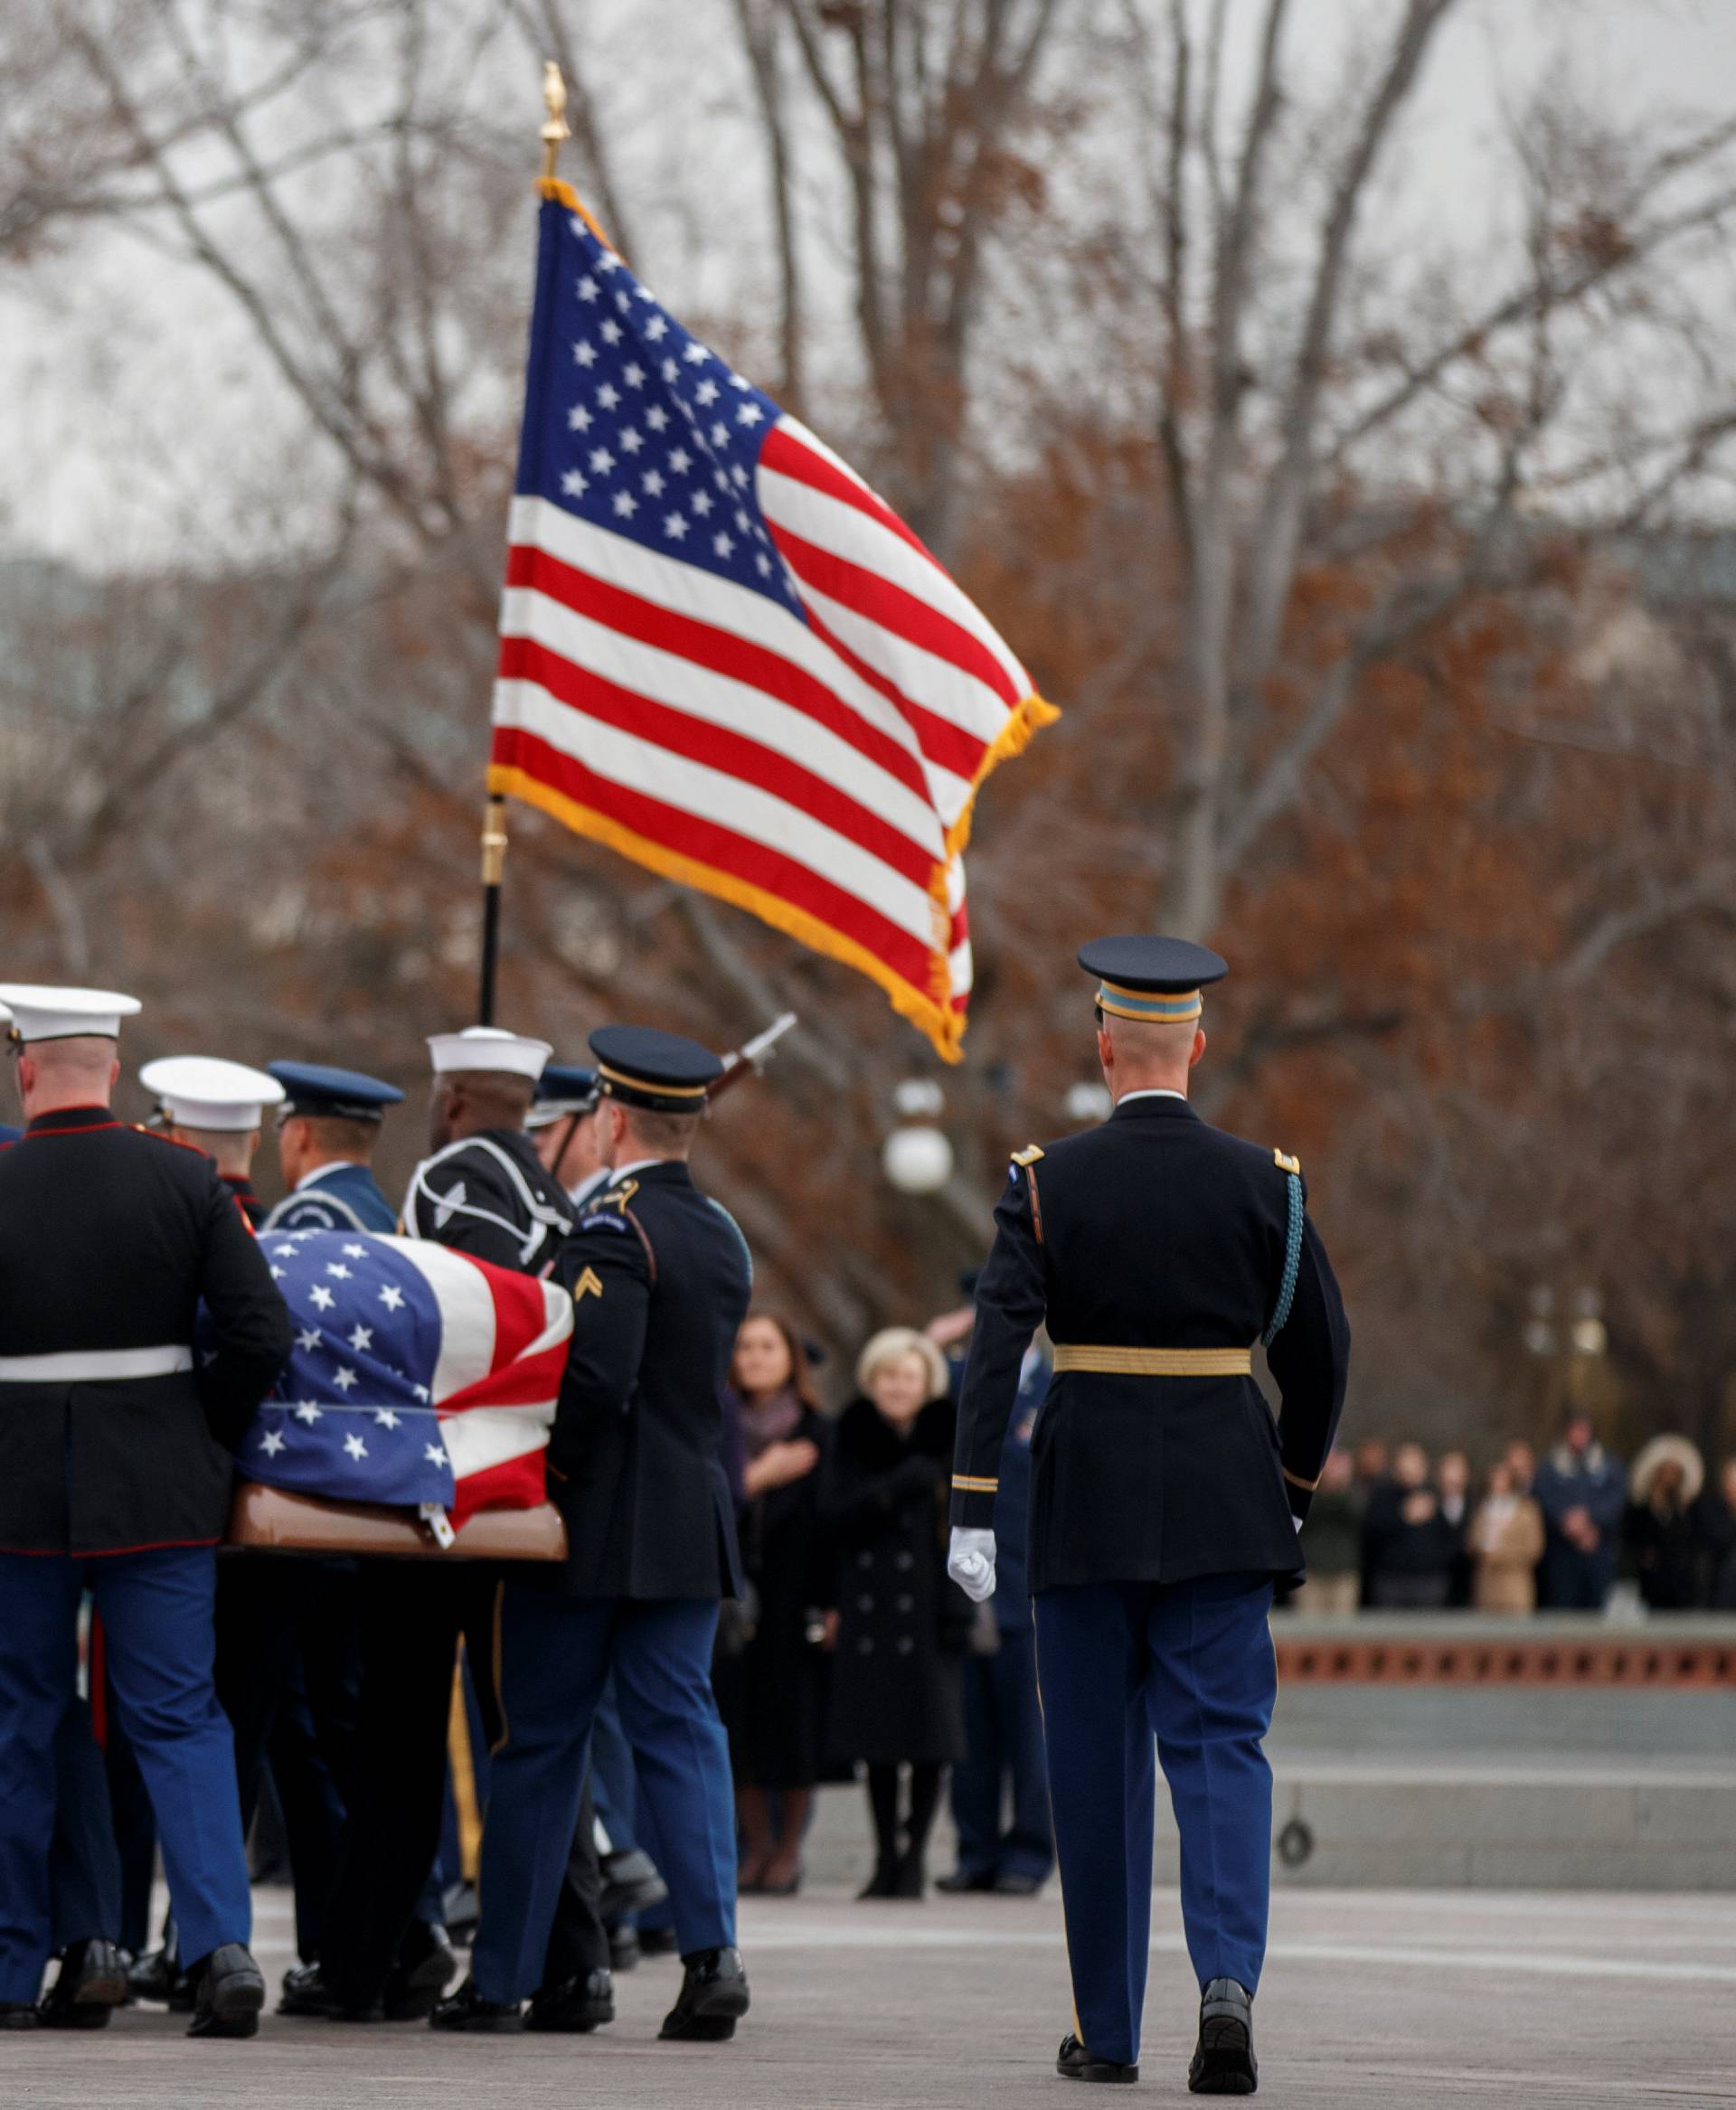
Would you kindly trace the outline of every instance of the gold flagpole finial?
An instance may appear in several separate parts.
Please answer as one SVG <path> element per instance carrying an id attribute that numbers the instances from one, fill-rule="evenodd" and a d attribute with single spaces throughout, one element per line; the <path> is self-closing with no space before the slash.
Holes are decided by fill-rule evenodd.
<path id="1" fill-rule="evenodd" d="M 544 63 L 543 97 L 548 116 L 539 133 L 545 150 L 542 174 L 545 181 L 553 181 L 559 144 L 571 135 L 564 118 L 569 94 L 560 67 L 554 60 L 549 60 Z"/>

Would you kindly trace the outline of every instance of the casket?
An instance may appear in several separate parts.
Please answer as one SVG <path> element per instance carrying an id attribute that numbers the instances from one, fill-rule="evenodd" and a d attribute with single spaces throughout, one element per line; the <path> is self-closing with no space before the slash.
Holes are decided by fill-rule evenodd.
<path id="1" fill-rule="evenodd" d="M 486 1510 L 475 1514 L 458 1531 L 452 1547 L 442 1550 L 426 1522 L 404 1509 L 315 1497 L 242 1481 L 233 1498 L 226 1542 L 231 1547 L 287 1552 L 460 1559 L 559 1561 L 566 1557 L 567 1542 L 564 1522 L 557 1509 L 547 1502 L 532 1508 Z"/>

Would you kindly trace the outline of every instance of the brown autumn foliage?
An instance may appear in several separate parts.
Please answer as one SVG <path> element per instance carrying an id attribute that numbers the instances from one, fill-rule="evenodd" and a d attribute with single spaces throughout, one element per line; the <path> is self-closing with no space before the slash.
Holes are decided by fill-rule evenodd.
<path id="1" fill-rule="evenodd" d="M 1628 330 L 1665 342 L 1647 301 L 1717 245 L 1722 142 L 1710 133 L 1604 140 L 1588 113 L 1556 110 L 1525 130 L 1513 285 L 1413 279 L 1363 194 L 1453 0 L 1392 0 L 1362 62 L 1305 93 L 1277 5 L 1258 7 L 1261 59 L 1230 150 L 1215 58 L 1188 11 L 936 0 L 738 0 L 713 33 L 765 174 L 772 306 L 709 295 L 686 312 L 741 358 L 769 345 L 788 396 L 910 512 L 1067 714 L 984 793 L 968 862 L 978 981 L 966 1067 L 943 1078 L 957 1174 L 923 1202 L 893 1194 L 877 1165 L 896 1080 L 936 1066 L 873 989 L 737 914 L 680 893 L 526 812 L 513 815 L 500 1016 L 575 1054 L 604 1016 L 639 1016 L 732 1046 L 788 1003 L 804 1025 L 768 1079 L 725 1102 L 708 1145 L 712 1182 L 747 1229 L 767 1286 L 846 1360 L 867 1327 L 938 1309 L 980 1252 L 1005 1149 L 1064 1127 L 1063 1094 L 1091 1072 L 1089 990 L 1070 963 L 1083 937 L 1162 921 L 1212 939 L 1231 959 L 1200 1093 L 1212 1117 L 1301 1154 L 1356 1317 L 1360 1424 L 1467 1439 L 1533 1418 L 1587 1371 L 1521 1345 L 1533 1295 L 1601 1296 L 1623 1439 L 1670 1423 L 1725 1441 L 1736 1340 L 1736 1172 L 1725 1162 L 1736 878 L 1736 551 L 1699 495 L 1731 420 L 1710 356 L 1677 426 L 1643 431 L 1604 365 Z M 13 268 L 98 225 L 143 228 L 233 300 L 267 378 L 297 408 L 283 530 L 271 560 L 167 559 L 149 577 L 0 570 L 0 924 L 7 975 L 116 980 L 149 1000 L 127 1059 L 196 1046 L 249 1060 L 325 1052 L 409 1086 L 382 1154 L 389 1185 L 417 1154 L 421 1036 L 467 1018 L 475 1001 L 476 831 L 487 682 L 528 271 L 524 126 L 496 126 L 486 83 L 531 80 L 545 38 L 573 71 L 580 172 L 625 245 L 644 227 L 597 84 L 609 61 L 587 8 L 330 2 L 299 18 L 249 9 L 259 52 L 309 97 L 299 144 L 262 94 L 214 97 L 196 8 L 127 12 L 123 48 L 79 20 L 60 41 L 28 40 L 30 111 L 105 105 L 117 150 L 57 192 L 23 127 Z M 292 151 L 354 180 L 310 192 L 279 169 Z M 1669 325 L 1704 350 L 1683 297 Z"/>

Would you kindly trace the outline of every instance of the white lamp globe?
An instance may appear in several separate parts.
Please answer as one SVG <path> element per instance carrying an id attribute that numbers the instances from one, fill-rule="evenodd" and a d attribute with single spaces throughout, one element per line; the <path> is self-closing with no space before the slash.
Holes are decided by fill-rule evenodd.
<path id="1" fill-rule="evenodd" d="M 938 1128 L 927 1126 L 912 1126 L 897 1127 L 887 1136 L 882 1154 L 882 1169 L 890 1183 L 901 1192 L 914 1195 L 932 1194 L 946 1185 L 954 1167 L 954 1154 L 948 1137 Z"/>

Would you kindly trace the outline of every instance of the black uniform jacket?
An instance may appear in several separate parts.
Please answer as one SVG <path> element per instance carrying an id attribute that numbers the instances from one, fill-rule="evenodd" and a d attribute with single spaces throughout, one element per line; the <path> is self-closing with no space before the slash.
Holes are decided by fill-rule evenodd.
<path id="1" fill-rule="evenodd" d="M 1057 1347 L 1248 1348 L 1260 1338 L 1278 1304 L 1286 1251 L 1289 1182 L 1276 1154 L 1209 1126 L 1183 1098 L 1166 1096 L 1127 1099 L 1104 1125 L 1016 1160 L 996 1212 L 996 1239 L 978 1284 L 976 1322 L 960 1403 L 951 1515 L 955 1526 L 991 1529 L 1002 1442 L 1027 1343 L 1044 1318 Z M 1350 1334 L 1326 1250 L 1307 1224 L 1291 1313 L 1268 1352 L 1283 1405 L 1277 1423 L 1252 1377 L 1168 1377 L 1059 1371 L 1052 1377 L 1033 1435 L 1030 1588 L 1112 1580 L 1174 1582 L 1204 1575 L 1246 1571 L 1293 1574 L 1302 1568 L 1293 1519 L 1303 1515 L 1332 1440 L 1345 1387 Z"/>
<path id="2" fill-rule="evenodd" d="M 562 1188 L 542 1166 L 529 1138 L 520 1131 L 486 1130 L 450 1144 L 417 1166 L 403 1215 L 406 1232 L 494 1264 L 534 1275 L 547 1274 L 561 1241 L 572 1228 L 573 1210 Z"/>
<path id="3" fill-rule="evenodd" d="M 106 1108 L 74 1108 L 38 1117 L 21 1141 L 0 1151 L 0 1550 L 84 1555 L 215 1542 L 225 1528 L 232 1466 L 225 1445 L 238 1442 L 290 1352 L 291 1323 L 265 1259 L 212 1161 L 199 1151 L 119 1123 Z M 194 1313 L 202 1301 L 210 1314 L 209 1360 L 193 1368 Z"/>
<path id="4" fill-rule="evenodd" d="M 589 1201 L 557 1264 L 557 1277 L 573 1296 L 575 1329 L 549 1452 L 549 1491 L 566 1519 L 570 1546 L 565 1583 L 573 1594 L 637 1599 L 712 1598 L 740 1592 L 732 1497 L 720 1459 L 723 1385 L 752 1283 L 746 1242 L 728 1214 L 696 1188 L 684 1163 L 668 1160 L 640 1167 Z"/>

